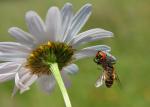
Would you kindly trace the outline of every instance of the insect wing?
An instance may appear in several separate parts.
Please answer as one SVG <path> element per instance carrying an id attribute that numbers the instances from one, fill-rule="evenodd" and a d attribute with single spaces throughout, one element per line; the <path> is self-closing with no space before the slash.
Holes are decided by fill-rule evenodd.
<path id="1" fill-rule="evenodd" d="M 120 80 L 119 77 L 115 71 L 115 79 L 119 88 L 122 88 L 122 85 Z"/>
<path id="2" fill-rule="evenodd" d="M 97 80 L 95 84 L 95 87 L 99 87 L 103 85 L 105 80 L 105 76 L 103 71 L 102 75 L 100 75 L 100 76 Z"/>

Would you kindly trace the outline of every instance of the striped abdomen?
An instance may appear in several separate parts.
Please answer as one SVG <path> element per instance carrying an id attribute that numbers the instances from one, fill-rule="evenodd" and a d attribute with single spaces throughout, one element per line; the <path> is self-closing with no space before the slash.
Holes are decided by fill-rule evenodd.
<path id="1" fill-rule="evenodd" d="M 114 69 L 108 69 L 110 70 L 105 70 L 105 83 L 106 87 L 110 88 L 112 86 L 115 79 L 115 76 Z"/>

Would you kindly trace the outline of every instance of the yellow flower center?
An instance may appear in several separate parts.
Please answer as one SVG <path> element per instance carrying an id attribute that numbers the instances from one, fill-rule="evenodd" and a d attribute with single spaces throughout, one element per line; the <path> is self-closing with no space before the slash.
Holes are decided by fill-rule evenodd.
<path id="1" fill-rule="evenodd" d="M 49 63 L 57 63 L 60 70 L 65 66 L 72 61 L 72 56 L 75 50 L 70 46 L 66 45 L 68 44 L 57 42 L 51 42 L 49 40 L 47 44 L 40 45 L 39 47 L 32 51 L 32 53 L 28 56 L 27 61 L 26 67 L 30 69 L 33 74 L 39 74 L 37 75 L 46 74 L 48 75 L 52 73 L 51 72 L 49 69 Z"/>

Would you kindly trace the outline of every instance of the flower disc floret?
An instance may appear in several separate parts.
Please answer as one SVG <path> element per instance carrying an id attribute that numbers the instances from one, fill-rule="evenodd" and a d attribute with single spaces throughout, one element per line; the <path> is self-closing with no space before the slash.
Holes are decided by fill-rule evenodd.
<path id="1" fill-rule="evenodd" d="M 39 74 L 37 75 L 45 74 L 49 74 L 47 75 L 51 74 L 51 71 L 49 69 L 49 64 L 52 63 L 56 63 L 54 62 L 58 63 L 58 66 L 60 70 L 65 66 L 71 62 L 72 60 L 72 56 L 75 50 L 70 46 L 66 45 L 68 44 L 57 42 L 50 42 L 50 41 L 46 44 L 44 44 L 40 46 L 34 50 L 32 52 L 27 59 L 27 62 L 26 67 L 32 70 L 29 70 L 34 74 Z"/>

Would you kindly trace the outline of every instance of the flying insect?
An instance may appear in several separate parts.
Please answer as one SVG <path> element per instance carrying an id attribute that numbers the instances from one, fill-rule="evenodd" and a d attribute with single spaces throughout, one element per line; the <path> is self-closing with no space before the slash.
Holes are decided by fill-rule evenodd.
<path id="1" fill-rule="evenodd" d="M 101 85 L 105 84 L 107 88 L 110 88 L 113 84 L 115 80 L 119 83 L 120 86 L 120 81 L 116 72 L 114 66 L 116 63 L 116 58 L 109 53 L 104 51 L 98 51 L 96 54 L 95 59 L 94 57 L 94 62 L 97 63 L 97 64 L 102 66 L 103 70 L 102 75 L 100 75 L 100 76 L 96 82 L 95 86 L 98 87 L 103 86 Z"/>

